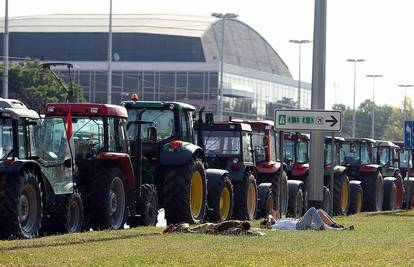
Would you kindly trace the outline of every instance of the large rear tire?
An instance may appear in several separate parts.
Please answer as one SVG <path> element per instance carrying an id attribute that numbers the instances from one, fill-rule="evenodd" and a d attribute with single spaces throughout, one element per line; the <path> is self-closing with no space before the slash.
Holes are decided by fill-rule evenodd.
<path id="1" fill-rule="evenodd" d="M 232 216 L 233 212 L 234 199 L 233 187 L 231 183 L 230 178 L 226 175 L 220 178 L 219 184 L 209 189 L 208 194 L 208 199 L 209 207 L 206 214 L 207 221 L 214 222 L 218 222 L 230 220 Z"/>
<path id="2" fill-rule="evenodd" d="M 383 180 L 382 174 L 378 172 L 368 176 L 364 178 L 362 184 L 364 195 L 364 202 L 363 209 L 366 211 L 382 211 L 384 193 Z"/>
<path id="3" fill-rule="evenodd" d="M 136 212 L 138 216 L 134 217 L 127 218 L 127 223 L 130 227 L 145 226 L 154 226 L 157 224 L 158 210 L 158 202 L 157 193 L 154 185 L 146 184 L 141 186 L 141 192 L 142 196 L 138 198 L 136 209 Z"/>
<path id="4" fill-rule="evenodd" d="M 38 236 L 41 227 L 42 213 L 42 192 L 39 179 L 36 173 L 28 170 L 26 170 L 18 176 L 8 175 L 5 187 L 0 192 L 0 238 L 32 238 Z"/>
<path id="5" fill-rule="evenodd" d="M 257 211 L 257 198 L 258 200 L 257 187 L 256 182 L 254 176 L 250 173 L 246 171 L 243 181 L 233 183 L 234 193 L 234 201 L 233 218 L 240 220 L 251 220 L 255 219 Z"/>
<path id="6" fill-rule="evenodd" d="M 95 180 L 95 183 L 91 200 L 91 219 L 90 223 L 93 229 L 101 230 L 102 229 L 112 229 L 114 230 L 123 229 L 125 223 L 127 202 L 126 199 L 126 190 L 122 173 L 117 167 L 107 169 L 105 168 L 97 173 Z"/>
<path id="7" fill-rule="evenodd" d="M 384 193 L 383 206 L 383 210 L 395 210 L 397 205 L 397 191 L 395 181 L 385 179 L 384 182 Z"/>
<path id="8" fill-rule="evenodd" d="M 401 209 L 403 208 L 403 204 L 405 200 L 404 198 L 406 195 L 405 196 L 405 191 L 403 179 L 400 173 L 399 173 L 394 176 L 396 179 L 395 183 L 396 187 L 396 195 L 397 193 L 396 200 L 396 209 Z"/>
<path id="9" fill-rule="evenodd" d="M 167 168 L 166 173 L 163 190 L 165 211 L 165 217 L 168 224 L 174 224 L 183 222 L 192 224 L 200 221 L 204 219 L 206 209 L 207 197 L 207 184 L 205 170 L 202 161 L 199 159 L 195 158 L 185 165 L 181 166 L 175 166 Z"/>
<path id="10" fill-rule="evenodd" d="M 288 212 L 287 213 L 289 217 L 298 218 L 300 218 L 302 214 L 303 210 L 304 196 L 303 191 L 301 187 L 298 187 L 296 191 L 290 190 L 289 189 L 289 193 Z"/>
<path id="11" fill-rule="evenodd" d="M 359 213 L 362 211 L 363 203 L 363 191 L 362 186 L 358 183 L 353 183 L 351 180 L 350 185 L 350 204 L 348 212 L 348 214 L 354 214 Z"/>
<path id="12" fill-rule="evenodd" d="M 273 207 L 279 211 L 281 216 L 286 216 L 288 207 L 288 185 L 286 172 L 281 168 L 280 168 L 279 172 L 270 174 L 261 174 L 260 179 L 262 183 L 271 183 L 272 194 L 274 202 Z"/>
<path id="13" fill-rule="evenodd" d="M 272 184 L 268 183 L 263 183 L 258 186 L 258 203 L 257 218 L 266 218 L 274 209 L 274 202 L 272 188 Z"/>
<path id="14" fill-rule="evenodd" d="M 350 202 L 349 177 L 344 173 L 340 173 L 334 177 L 334 203 L 333 201 L 334 209 L 334 214 L 337 215 L 345 215 L 348 213 Z"/>

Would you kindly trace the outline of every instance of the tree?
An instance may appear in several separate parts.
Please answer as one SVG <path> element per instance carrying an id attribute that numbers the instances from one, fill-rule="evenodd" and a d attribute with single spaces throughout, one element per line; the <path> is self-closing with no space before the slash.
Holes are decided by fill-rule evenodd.
<path id="1" fill-rule="evenodd" d="M 63 102 L 67 99 L 67 94 L 64 88 L 60 84 L 48 71 L 43 69 L 39 61 L 26 60 L 21 62 L 10 64 L 9 71 L 9 97 L 20 100 L 30 108 L 39 111 L 48 103 L 57 102 Z M 81 85 L 76 84 L 72 84 L 74 91 L 74 97 L 77 102 L 84 102 L 83 89 Z M 3 67 L 1 67 L 1 75 L 3 71 Z M 0 89 L 3 91 L 2 84 Z M 67 83 L 66 87 L 70 87 Z"/>

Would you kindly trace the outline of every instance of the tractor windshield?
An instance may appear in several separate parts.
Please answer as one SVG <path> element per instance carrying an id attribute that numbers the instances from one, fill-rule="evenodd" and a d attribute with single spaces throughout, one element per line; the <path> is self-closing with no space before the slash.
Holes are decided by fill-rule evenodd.
<path id="1" fill-rule="evenodd" d="M 206 155 L 238 155 L 241 153 L 240 146 L 241 141 L 240 140 L 240 132 L 234 131 L 205 131 L 203 135 L 204 137 L 205 151 Z"/>
<path id="2" fill-rule="evenodd" d="M 373 163 L 371 161 L 372 155 L 369 144 L 365 143 L 347 143 L 349 144 L 344 144 L 342 147 L 342 152 L 343 150 L 345 164 L 354 165 L 365 164 L 369 164 Z"/>
<path id="3" fill-rule="evenodd" d="M 252 135 L 253 146 L 256 159 L 257 162 L 262 162 L 266 160 L 266 152 L 264 146 L 264 132 L 262 132 L 254 131 Z"/>
<path id="4" fill-rule="evenodd" d="M 99 151 L 103 149 L 104 145 L 104 126 L 103 119 L 98 117 L 74 117 L 72 120 L 73 135 L 73 139 L 75 147 L 75 151 L 76 159 L 90 159 L 94 157 Z"/>
<path id="5" fill-rule="evenodd" d="M 400 153 L 400 164 L 401 168 L 411 168 L 413 167 L 412 162 L 412 158 L 410 158 L 412 151 L 410 150 L 402 150 Z"/>
<path id="6" fill-rule="evenodd" d="M 295 160 L 295 150 L 294 141 L 292 140 L 285 140 L 283 143 L 283 155 L 286 162 L 291 162 Z"/>
<path id="7" fill-rule="evenodd" d="M 390 152 L 391 152 L 389 147 L 378 147 L 378 158 L 379 162 L 378 162 L 381 166 L 388 165 L 389 165 L 390 161 Z"/>
<path id="8" fill-rule="evenodd" d="M 297 147 L 297 154 L 296 163 L 307 163 L 309 162 L 308 155 L 308 143 L 304 141 L 298 141 L 296 145 Z"/>
<path id="9" fill-rule="evenodd" d="M 174 118 L 174 111 L 167 109 L 146 109 L 142 115 L 141 120 L 146 121 L 150 121 L 154 123 L 157 130 L 157 140 L 159 141 L 167 139 L 175 135 Z M 138 125 L 134 124 L 131 124 L 128 130 L 128 138 L 131 140 L 136 140 L 137 136 Z M 144 142 L 148 140 L 148 128 L 153 125 L 147 124 L 141 124 L 141 137 Z M 135 109 L 128 109 L 128 121 L 137 121 L 137 114 L 139 110 Z"/>
<path id="10" fill-rule="evenodd" d="M 324 145 L 324 165 L 327 166 L 332 165 L 332 145 L 329 143 Z"/>
<path id="11" fill-rule="evenodd" d="M 1 119 L 0 124 L 0 132 L 1 130 L 0 139 L 0 155 L 1 159 L 4 159 L 8 157 L 11 153 L 13 146 L 12 124 L 12 119 Z"/>

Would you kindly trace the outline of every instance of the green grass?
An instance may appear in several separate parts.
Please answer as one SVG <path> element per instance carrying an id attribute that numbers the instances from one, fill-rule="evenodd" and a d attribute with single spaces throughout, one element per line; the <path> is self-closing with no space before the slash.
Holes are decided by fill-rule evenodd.
<path id="1" fill-rule="evenodd" d="M 141 228 L 119 231 L 105 231 L 47 237 L 29 240 L 0 241 L 0 265 L 44 265 L 51 266 L 74 265 L 82 266 L 89 265 L 103 266 L 124 265 L 189 265 L 276 266 L 281 265 L 344 266 L 364 265 L 391 266 L 399 265 L 414 266 L 414 211 L 398 211 L 379 213 L 365 213 L 361 215 L 337 218 L 340 223 L 355 225 L 355 231 L 265 231 L 266 235 L 259 237 L 233 236 L 216 236 L 192 234 L 178 234 L 160 235 L 162 228 Z"/>

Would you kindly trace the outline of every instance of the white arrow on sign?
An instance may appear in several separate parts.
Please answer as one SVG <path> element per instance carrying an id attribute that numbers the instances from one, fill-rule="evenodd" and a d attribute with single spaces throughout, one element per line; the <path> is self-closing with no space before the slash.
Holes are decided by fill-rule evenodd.
<path id="1" fill-rule="evenodd" d="M 275 123 L 275 128 L 282 130 L 295 130 L 302 131 L 300 130 L 315 131 L 324 131 L 337 132 L 341 130 L 341 112 L 336 110 L 328 111 L 330 110 L 275 110 L 275 115 L 274 119 Z"/>

